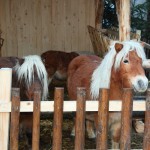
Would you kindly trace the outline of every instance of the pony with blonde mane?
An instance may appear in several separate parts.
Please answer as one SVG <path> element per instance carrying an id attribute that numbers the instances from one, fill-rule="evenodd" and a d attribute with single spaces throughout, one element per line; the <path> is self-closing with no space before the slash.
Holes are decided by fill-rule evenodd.
<path id="1" fill-rule="evenodd" d="M 41 57 L 34 55 L 32 56 L 27 56 L 23 58 L 13 57 L 1 57 L 0 60 L 0 68 L 12 68 L 12 87 L 19 88 L 20 88 L 20 100 L 22 101 L 26 100 L 26 101 L 35 99 L 34 98 L 34 91 L 37 89 L 41 91 L 42 96 L 41 100 L 46 100 L 48 95 L 48 85 L 47 72 L 45 67 L 42 61 Z M 32 113 L 26 114 L 28 113 L 21 113 L 20 118 L 20 136 L 24 131 L 26 134 L 30 133 L 31 135 L 32 128 L 32 124 L 33 122 L 32 117 Z"/>
<path id="2" fill-rule="evenodd" d="M 70 63 L 68 71 L 68 91 L 70 99 L 76 99 L 76 87 L 86 87 L 87 91 L 86 98 L 88 100 L 97 100 L 99 96 L 99 88 L 110 88 L 109 99 L 112 100 L 122 100 L 122 88 L 133 88 L 137 92 L 143 92 L 147 90 L 148 84 L 148 79 L 146 78 L 144 70 L 142 64 L 144 64 L 146 60 L 145 52 L 141 44 L 133 41 L 126 41 L 124 42 L 116 42 L 111 46 L 109 51 L 102 61 L 96 56 L 78 56 Z M 109 112 L 109 130 L 111 133 L 112 145 L 112 149 L 119 148 L 120 135 L 121 123 L 121 114 L 117 112 Z M 89 138 L 95 138 L 95 133 L 91 127 L 91 123 L 87 120 L 87 130 Z M 88 119 L 90 115 L 86 115 L 86 118 Z M 74 135 L 74 129 L 71 134 Z"/>

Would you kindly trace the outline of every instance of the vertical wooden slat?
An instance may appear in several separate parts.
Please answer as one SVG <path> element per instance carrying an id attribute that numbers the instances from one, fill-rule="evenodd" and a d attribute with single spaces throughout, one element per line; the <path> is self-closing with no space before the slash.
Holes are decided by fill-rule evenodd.
<path id="1" fill-rule="evenodd" d="M 120 148 L 121 150 L 125 150 L 130 149 L 131 145 L 131 132 L 132 116 L 132 112 L 133 104 L 132 95 L 133 97 L 132 89 L 128 88 L 124 88 L 126 89 L 123 89 L 122 106 L 121 121 L 121 137 Z"/>
<path id="2" fill-rule="evenodd" d="M 32 150 L 39 150 L 39 146 L 40 132 L 40 106 L 41 96 L 41 92 L 40 90 L 36 90 L 34 93 L 34 99 L 33 114 L 33 126 L 32 141 Z"/>
<path id="3" fill-rule="evenodd" d="M 99 150 L 106 150 L 107 148 L 108 131 L 108 114 L 109 110 L 108 112 L 109 106 L 109 90 L 107 89 L 101 89 L 100 92 L 99 104 L 98 113 L 98 121 L 97 128 L 96 149 Z"/>
<path id="4" fill-rule="evenodd" d="M 120 0 L 120 7 L 119 11 L 120 9 L 119 22 L 119 40 L 122 41 L 126 40 L 130 40 L 130 0 Z"/>
<path id="5" fill-rule="evenodd" d="M 18 143 L 19 137 L 18 139 L 19 131 L 19 125 L 20 109 L 20 89 L 18 88 L 13 88 L 12 91 L 12 101 L 11 112 L 11 116 L 10 131 L 10 150 L 18 150 Z"/>
<path id="6" fill-rule="evenodd" d="M 62 88 L 55 88 L 54 99 L 54 114 L 53 129 L 53 142 L 52 149 L 55 150 L 62 150 L 62 129 L 63 113 L 63 103 L 64 93 L 64 89 Z"/>
<path id="7" fill-rule="evenodd" d="M 75 131 L 75 150 L 83 150 L 84 148 L 85 132 L 85 101 L 86 93 L 85 88 L 77 88 L 77 100 L 76 115 Z"/>
<path id="8" fill-rule="evenodd" d="M 96 0 L 96 5 L 95 3 L 96 7 L 95 5 L 96 9 L 95 20 L 95 28 L 99 30 L 100 29 L 102 28 L 103 15 L 104 11 L 104 0 Z"/>
<path id="9" fill-rule="evenodd" d="M 143 150 L 149 150 L 150 146 L 150 89 L 147 90 L 146 103 L 146 107 L 145 118 L 145 122 L 144 137 L 143 146 Z"/>
<path id="10" fill-rule="evenodd" d="M 8 68 L 7 69 L 3 68 L 4 69 L 0 69 L 0 102 L 9 102 L 11 98 L 11 85 L 12 73 L 12 69 Z M 8 112 L 4 113 L 0 113 L 0 135 L 1 133 L 0 140 L 0 150 L 8 150 L 9 133 L 9 125 L 10 113 L 6 113 Z"/>

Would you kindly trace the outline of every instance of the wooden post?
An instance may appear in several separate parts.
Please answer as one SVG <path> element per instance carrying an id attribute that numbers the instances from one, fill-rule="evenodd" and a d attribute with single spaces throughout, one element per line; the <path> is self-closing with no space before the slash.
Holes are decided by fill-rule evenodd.
<path id="1" fill-rule="evenodd" d="M 102 24 L 104 9 L 104 0 L 96 0 L 95 3 L 95 28 L 98 30 L 102 28 Z"/>
<path id="2" fill-rule="evenodd" d="M 19 125 L 20 109 L 20 89 L 18 88 L 13 88 L 12 91 L 12 100 L 11 113 L 11 117 L 10 132 L 10 150 L 18 150 L 19 130 Z"/>
<path id="3" fill-rule="evenodd" d="M 119 40 L 121 41 L 130 40 L 130 0 L 120 0 L 120 8 L 119 23 Z"/>
<path id="4" fill-rule="evenodd" d="M 12 73 L 12 69 L 8 68 L 2 68 L 4 69 L 0 69 L 0 102 L 5 103 L 5 102 L 9 102 L 11 98 L 11 87 Z M 6 113 L 8 112 L 4 113 L 0 113 L 0 135 L 1 133 L 0 140 L 0 150 L 8 150 L 9 133 L 9 125 L 10 113 Z"/>
<path id="5" fill-rule="evenodd" d="M 32 139 L 32 150 L 39 150 L 39 146 L 40 132 L 40 108 L 41 96 L 41 92 L 40 90 L 36 90 L 34 93 L 34 99 L 33 114 L 33 124 Z"/>
<path id="6" fill-rule="evenodd" d="M 55 88 L 54 99 L 54 113 L 53 128 L 53 144 L 52 149 L 55 150 L 62 150 L 62 129 L 63 113 L 63 103 L 64 93 L 64 89 L 62 88 Z"/>
<path id="7" fill-rule="evenodd" d="M 150 146 L 150 89 L 147 90 L 146 105 L 145 120 L 145 125 L 144 134 L 143 149 L 144 150 L 149 150 Z"/>
<path id="8" fill-rule="evenodd" d="M 129 150 L 131 145 L 131 132 L 132 118 L 132 114 L 133 102 L 132 98 L 133 92 L 132 94 L 132 89 L 128 88 L 124 88 L 126 89 L 123 89 L 122 106 L 121 122 L 121 136 L 120 149 L 123 150 Z"/>
<path id="9" fill-rule="evenodd" d="M 109 104 L 109 90 L 107 89 L 101 89 L 100 92 L 99 104 L 98 113 L 98 121 L 97 128 L 96 149 L 99 150 L 105 150 L 109 149 L 107 147 L 108 131 L 108 120 Z"/>
<path id="10" fill-rule="evenodd" d="M 84 149 L 85 135 L 85 101 L 86 93 L 85 88 L 77 88 L 77 99 L 76 114 L 75 132 L 75 150 L 82 150 Z"/>
<path id="11" fill-rule="evenodd" d="M 119 17 L 120 19 L 119 15 L 120 17 L 120 0 L 115 0 L 116 8 L 116 12 L 118 20 L 119 23 Z"/>

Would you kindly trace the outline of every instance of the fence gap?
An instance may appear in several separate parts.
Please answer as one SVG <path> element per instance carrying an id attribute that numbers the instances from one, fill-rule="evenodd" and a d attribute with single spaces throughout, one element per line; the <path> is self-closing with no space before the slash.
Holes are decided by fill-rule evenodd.
<path id="1" fill-rule="evenodd" d="M 76 113 L 75 131 L 75 150 L 82 150 L 84 149 L 85 139 L 85 104 L 86 92 L 85 88 L 80 87 L 78 88 L 77 89 L 77 98 Z"/>
<path id="2" fill-rule="evenodd" d="M 98 117 L 97 132 L 96 145 L 96 149 L 98 150 L 102 150 L 107 149 L 108 133 L 108 121 L 109 105 L 109 90 L 107 89 L 100 89 L 99 105 L 98 110 Z"/>
<path id="3" fill-rule="evenodd" d="M 120 149 L 123 150 L 131 149 L 131 132 L 132 118 L 132 114 L 133 102 L 133 98 L 132 100 L 133 94 L 132 89 L 128 88 L 124 88 L 126 89 L 123 89 L 122 105 L 121 120 L 121 136 Z"/>
<path id="4" fill-rule="evenodd" d="M 55 150 L 62 150 L 62 129 L 63 113 L 63 104 L 64 92 L 64 88 L 55 88 L 54 99 L 54 112 L 53 127 L 53 142 L 52 149 Z"/>
<path id="5" fill-rule="evenodd" d="M 39 150 L 39 146 L 40 132 L 40 108 L 41 96 L 41 92 L 40 90 L 36 90 L 34 93 L 34 98 L 33 113 L 33 124 L 32 139 L 32 150 Z"/>
<path id="6" fill-rule="evenodd" d="M 150 89 L 148 89 L 147 92 L 146 100 L 146 104 L 145 119 L 145 123 L 144 134 L 143 149 L 144 150 L 149 150 L 150 146 Z"/>

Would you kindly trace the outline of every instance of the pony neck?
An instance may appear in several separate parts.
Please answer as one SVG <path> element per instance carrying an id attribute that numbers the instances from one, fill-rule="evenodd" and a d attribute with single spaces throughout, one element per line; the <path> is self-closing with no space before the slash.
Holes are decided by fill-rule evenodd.
<path id="1" fill-rule="evenodd" d="M 120 78 L 117 77 L 119 77 L 119 73 L 118 73 L 113 70 L 112 71 L 110 83 L 110 94 L 109 99 L 112 100 L 121 100 L 122 98 L 122 93 L 123 95 L 122 88 L 122 83 L 121 85 L 122 82 Z"/>

